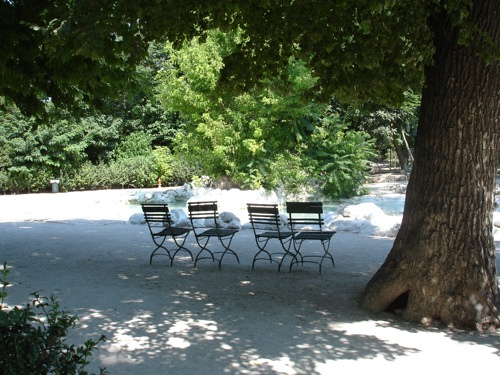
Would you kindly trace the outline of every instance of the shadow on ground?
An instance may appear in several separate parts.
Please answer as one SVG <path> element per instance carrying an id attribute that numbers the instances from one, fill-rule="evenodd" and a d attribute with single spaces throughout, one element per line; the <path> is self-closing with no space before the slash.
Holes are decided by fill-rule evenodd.
<path id="1" fill-rule="evenodd" d="M 387 314 L 370 315 L 357 306 L 366 283 L 383 261 L 392 244 L 392 239 L 378 239 L 347 233 L 338 233 L 332 244 L 336 267 L 326 266 L 321 276 L 313 265 L 278 274 L 275 264 L 259 263 L 253 271 L 250 263 L 256 250 L 251 231 L 242 231 L 235 237 L 234 248 L 240 256 L 240 265 L 232 258 L 227 258 L 220 271 L 211 261 L 200 262 L 196 269 L 188 257 L 179 257 L 171 268 L 166 258 L 158 257 L 149 265 L 149 254 L 154 249 L 146 226 L 109 222 L 34 222 L 0 223 L 0 244 L 3 260 L 7 260 L 11 268 L 10 281 L 15 284 L 9 291 L 8 304 L 23 304 L 32 291 L 57 295 L 63 307 L 81 318 L 69 339 L 80 344 L 87 339 L 106 335 L 107 340 L 93 358 L 91 368 L 106 367 L 111 374 L 144 374 L 159 373 L 182 374 L 328 374 L 356 369 L 374 370 L 392 364 L 403 371 L 416 360 L 424 370 L 432 365 L 428 361 L 469 351 L 476 361 L 485 358 L 499 360 L 499 335 L 470 334 L 422 327 L 400 321 L 394 316 Z M 188 246 L 195 250 L 194 239 L 188 239 Z M 450 354 L 442 355 L 444 345 L 450 349 Z M 429 346 L 439 348 L 434 352 L 429 352 Z"/>

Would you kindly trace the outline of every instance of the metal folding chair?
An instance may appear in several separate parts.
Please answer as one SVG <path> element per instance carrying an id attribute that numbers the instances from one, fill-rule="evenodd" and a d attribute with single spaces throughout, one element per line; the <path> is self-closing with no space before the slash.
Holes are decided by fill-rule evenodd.
<path id="1" fill-rule="evenodd" d="M 230 247 L 233 237 L 240 229 L 222 228 L 218 222 L 219 217 L 217 203 L 216 201 L 203 201 L 201 202 L 188 202 L 189 217 L 191 222 L 197 243 L 201 249 L 195 258 L 195 268 L 198 261 L 204 259 L 212 259 L 212 261 L 218 261 L 220 270 L 224 256 L 228 253 L 234 255 L 239 264 L 239 257 Z M 210 239 L 216 237 L 224 250 L 222 251 L 212 251 L 207 248 Z M 221 254 L 220 258 L 215 257 L 216 254 Z"/>
<path id="2" fill-rule="evenodd" d="M 142 204 L 142 208 L 145 220 L 148 226 L 153 241 L 157 247 L 153 251 L 150 256 L 150 265 L 155 255 L 167 255 L 170 260 L 170 265 L 172 266 L 175 257 L 179 251 L 184 251 L 188 253 L 193 261 L 192 252 L 184 246 L 187 237 L 191 230 L 190 228 L 174 227 L 167 204 Z M 177 248 L 171 251 L 164 246 L 165 241 L 168 237 L 172 238 Z M 156 252 L 161 249 L 165 250 L 166 254 Z"/>
<path id="3" fill-rule="evenodd" d="M 296 263 L 296 258 L 294 253 L 290 251 L 292 240 L 292 232 L 284 229 L 277 204 L 256 204 L 248 203 L 247 208 L 249 218 L 254 234 L 256 243 L 259 250 L 253 258 L 252 269 L 254 269 L 255 262 L 259 260 L 264 260 L 278 263 L 278 271 L 280 271 L 283 261 L 289 254 Z M 266 247 L 271 239 L 275 239 L 280 242 L 282 250 L 275 252 L 268 251 Z"/>
<path id="4" fill-rule="evenodd" d="M 335 265 L 333 257 L 329 252 L 331 239 L 336 232 L 323 230 L 324 221 L 322 216 L 323 212 L 323 207 L 322 202 L 286 202 L 287 211 L 289 216 L 289 223 L 293 233 L 293 242 L 296 253 L 296 261 L 290 264 L 290 271 L 294 263 L 314 263 L 319 265 L 319 271 L 321 274 L 323 262 L 326 258 L 331 260 L 333 266 Z M 324 253 L 320 255 L 304 255 L 301 251 L 302 244 L 306 241 L 317 241 L 321 243 Z M 321 258 L 317 260 L 313 259 Z"/>

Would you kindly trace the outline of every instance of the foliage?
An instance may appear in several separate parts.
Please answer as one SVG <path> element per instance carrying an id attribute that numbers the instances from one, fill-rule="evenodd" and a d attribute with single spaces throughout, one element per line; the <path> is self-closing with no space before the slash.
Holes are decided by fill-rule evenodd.
<path id="1" fill-rule="evenodd" d="M 244 43 L 246 37 L 240 32 L 224 34 L 217 30 L 210 30 L 202 44 L 197 37 L 175 51 L 170 43 L 165 46 L 170 57 L 158 75 L 158 97 L 165 107 L 178 111 L 186 121 L 185 131 L 178 133 L 175 142 L 175 155 L 188 154 L 200 162 L 203 172 L 217 184 L 218 180 L 228 180 L 231 185 L 251 189 L 263 186 L 270 189 L 280 188 L 289 193 L 295 193 L 317 180 L 325 193 L 331 197 L 343 196 L 355 192 L 357 186 L 347 188 L 348 174 L 353 174 L 352 183 L 359 184 L 366 167 L 357 161 L 365 146 L 369 146 L 364 157 L 365 161 L 370 155 L 371 148 L 363 137 L 356 137 L 359 133 L 344 135 L 348 130 L 330 130 L 322 117 L 325 106 L 306 99 L 311 96 L 316 80 L 302 60 L 290 59 L 287 66 L 286 77 L 262 78 L 259 85 L 244 93 L 239 91 L 219 92 L 217 83 L 223 78 L 224 58 L 234 52 L 238 44 Z M 317 138 L 319 133 L 342 138 L 344 142 L 318 144 Z M 319 162 L 313 158 L 321 155 L 322 163 L 329 163 L 328 174 L 343 174 L 343 176 L 327 176 L 324 166 L 314 167 Z M 338 168 L 337 153 L 341 153 L 345 161 L 345 168 Z M 316 154 L 302 152 L 309 147 L 316 150 Z M 344 150 L 339 149 L 345 145 L 350 146 Z M 339 183 L 337 190 L 331 187 Z M 337 167 L 333 168 L 331 163 L 336 163 Z"/>
<path id="2" fill-rule="evenodd" d="M 119 119 L 109 119 L 111 121 L 95 122 L 88 118 L 81 122 L 74 123 L 67 120 L 59 120 L 52 125 L 40 125 L 33 129 L 28 122 L 24 123 L 21 119 L 12 120 L 13 114 L 21 115 L 16 111 L 7 113 L 0 122 L 0 142 L 3 146 L 3 164 L 0 168 L 0 190 L 13 192 L 42 191 L 48 188 L 50 179 L 61 179 L 60 187 L 62 191 L 92 189 L 134 187 L 154 187 L 159 176 L 166 182 L 172 174 L 172 162 L 169 149 L 164 146 L 158 146 L 154 151 L 151 144 L 153 136 L 144 132 L 137 132 L 122 138 L 122 142 L 115 142 L 119 135 Z M 92 162 L 97 157 L 96 162 Z"/>
<path id="3" fill-rule="evenodd" d="M 58 178 L 62 172 L 78 168 L 84 161 L 86 156 L 84 150 L 86 146 L 85 133 L 84 128 L 75 126 L 66 120 L 60 120 L 52 126 L 44 125 L 34 127 L 33 119 L 26 119 L 15 107 L 11 107 L 6 111 L 2 112 L 0 119 L 0 141 L 4 161 L 0 167 L 0 172 L 5 178 L 5 184 L 0 186 L 1 190 L 20 191 L 41 191 L 48 185 L 50 179 Z"/>
<path id="4" fill-rule="evenodd" d="M 194 36 L 216 28 L 224 30 L 243 29 L 246 37 L 234 52 L 223 57 L 223 78 L 217 85 L 247 89 L 266 73 L 273 77 L 280 75 L 290 56 L 301 57 L 319 79 L 315 84 L 327 100 L 333 95 L 345 102 L 374 101 L 388 103 L 402 103 L 404 93 L 409 87 L 418 88 L 422 86 L 424 65 L 430 64 L 433 51 L 433 36 L 427 21 L 439 13 L 446 12 L 459 32 L 459 43 L 473 43 L 478 53 L 491 61 L 499 58 L 499 49 L 490 36 L 481 32 L 468 21 L 472 0 L 425 1 L 393 0 L 317 2 L 300 0 L 263 3 L 259 0 L 244 0 L 204 2 L 185 0 L 181 7 L 175 2 L 152 2 L 117 0 L 103 3 L 74 1 L 55 2 L 48 0 L 39 0 L 36 4 L 14 1 L 0 1 L 0 22 L 3 26 L 0 44 L 6 47 L 0 58 L 0 94 L 15 102 L 27 113 L 42 113 L 46 110 L 43 101 L 49 99 L 58 106 L 79 109 L 81 100 L 102 108 L 102 98 L 115 97 L 124 92 L 132 92 L 129 87 L 142 88 L 144 84 L 135 67 L 149 52 L 149 43 L 155 40 L 170 40 L 177 47 Z"/>
<path id="5" fill-rule="evenodd" d="M 200 160 L 194 156 L 188 153 L 179 152 L 172 155 L 171 162 L 171 169 L 172 173 L 171 178 L 171 183 L 175 185 L 183 184 L 192 180 L 196 176 L 201 176 L 203 173 Z"/>
<path id="6" fill-rule="evenodd" d="M 316 130 L 312 135 L 312 141 L 308 150 L 308 154 L 317 173 L 321 189 L 325 196 L 332 198 L 348 197 L 356 195 L 358 187 L 360 186 L 369 170 L 369 160 L 376 155 L 373 146 L 373 142 L 366 133 L 359 131 L 349 131 L 347 125 L 335 112 L 324 118 L 324 126 Z"/>
<path id="7" fill-rule="evenodd" d="M 411 148 L 414 144 L 418 120 L 420 101 L 420 94 L 415 94 L 413 91 L 409 90 L 404 93 L 404 101 L 400 108 L 394 108 L 374 103 L 366 103 L 362 106 L 357 108 L 350 106 L 332 102 L 332 106 L 350 123 L 350 128 L 367 132 L 376 141 L 375 145 L 380 157 L 387 158 L 389 152 L 404 145 L 405 139 Z M 401 170 L 405 167 L 401 165 Z"/>
<path id="8" fill-rule="evenodd" d="M 270 164 L 268 173 L 264 187 L 271 189 L 278 189 L 282 190 L 288 194 L 294 196 L 305 192 L 308 193 L 313 192 L 306 189 L 316 189 L 316 184 L 312 183 L 313 177 L 311 174 L 312 169 L 310 165 L 310 159 L 299 153 L 296 154 L 288 152 L 282 152 Z"/>
<path id="9" fill-rule="evenodd" d="M 103 4 L 67 1 L 56 4 L 48 0 L 40 0 L 34 4 L 12 1 L 0 2 L 0 20 L 3 27 L 0 43 L 9 47 L 0 59 L 0 94 L 14 101 L 27 113 L 42 113 L 46 110 L 41 99 L 49 99 L 59 107 L 81 108 L 81 99 L 102 108 L 102 98 L 115 97 L 132 85 L 142 87 L 134 66 L 148 53 L 148 42 L 165 37 L 177 44 L 196 33 L 219 26 L 225 29 L 236 26 L 245 27 L 246 39 L 239 47 L 237 53 L 229 55 L 224 63 L 224 75 L 244 84 L 252 83 L 252 77 L 261 77 L 263 71 L 279 72 L 293 53 L 305 56 L 320 79 L 317 84 L 329 97 L 334 90 L 339 94 L 356 98 L 370 95 L 394 97 L 410 84 L 421 79 L 421 69 L 431 53 L 429 46 L 430 33 L 425 30 L 425 21 L 432 8 L 404 1 L 398 2 L 375 1 L 370 3 L 346 2 L 329 3 L 302 1 L 267 3 L 264 7 L 260 1 L 242 1 L 201 3 L 188 0 L 180 8 L 177 3 L 163 2 L 148 3 L 119 0 Z M 456 0 L 454 12 L 459 14 L 468 8 L 466 2 Z"/>
<path id="10" fill-rule="evenodd" d="M 32 294 L 32 301 L 24 307 L 15 307 L 7 310 L 4 302 L 7 296 L 6 289 L 8 285 L 7 277 L 9 273 L 6 262 L 4 262 L 2 272 L 2 285 L 0 309 L 0 332 L 2 339 L 2 344 L 0 348 L 0 367 L 3 374 L 46 374 L 50 373 L 71 374 L 88 374 L 85 368 L 89 363 L 89 359 L 99 343 L 106 339 L 103 335 L 96 341 L 89 339 L 81 346 L 68 345 L 65 338 L 71 328 L 75 327 L 78 318 L 61 309 L 60 305 L 56 297 L 52 296 L 48 298 L 41 296 L 37 293 Z M 105 370 L 101 369 L 100 373 L 105 374 Z"/>
<path id="11" fill-rule="evenodd" d="M 129 158 L 140 156 L 148 156 L 151 152 L 152 136 L 144 132 L 137 132 L 131 134 L 123 139 L 117 146 L 114 151 L 114 156 L 116 160 L 121 160 Z"/>
<path id="12" fill-rule="evenodd" d="M 153 157 L 152 172 L 157 178 L 162 180 L 166 182 L 170 181 L 174 173 L 173 168 L 173 160 L 171 152 L 168 148 L 164 146 L 160 146 L 153 149 Z"/>

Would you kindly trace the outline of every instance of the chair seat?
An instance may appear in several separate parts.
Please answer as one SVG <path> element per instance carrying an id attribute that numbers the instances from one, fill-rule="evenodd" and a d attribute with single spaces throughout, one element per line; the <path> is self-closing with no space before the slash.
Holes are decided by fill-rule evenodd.
<path id="1" fill-rule="evenodd" d="M 283 239 L 290 237 L 293 233 L 290 231 L 283 231 L 279 232 L 273 231 L 274 232 L 269 232 L 257 233 L 255 236 L 258 238 L 262 237 L 266 238 L 270 238 Z"/>
<path id="2" fill-rule="evenodd" d="M 328 240 L 337 232 L 333 231 L 303 231 L 298 233 L 295 237 L 296 240 Z"/>
<path id="3" fill-rule="evenodd" d="M 191 229 L 179 227 L 167 227 L 156 233 L 155 234 L 155 235 L 164 236 L 178 236 L 183 235 L 188 233 L 192 230 Z"/>
<path id="4" fill-rule="evenodd" d="M 204 231 L 197 236 L 203 237 L 204 236 L 208 237 L 212 236 L 223 237 L 232 235 L 238 232 L 240 230 L 236 229 L 226 229 L 218 228 L 220 229 L 215 228 L 211 228 L 209 229 Z"/>

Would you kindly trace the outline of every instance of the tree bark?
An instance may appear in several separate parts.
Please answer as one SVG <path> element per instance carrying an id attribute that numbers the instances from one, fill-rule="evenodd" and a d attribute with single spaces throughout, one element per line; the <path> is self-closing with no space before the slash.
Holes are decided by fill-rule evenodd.
<path id="1" fill-rule="evenodd" d="M 406 152 L 407 150 L 408 158 L 409 162 L 413 163 L 414 160 L 412 152 L 407 140 L 404 129 L 403 130 L 403 126 L 401 123 L 399 130 L 400 128 L 400 131 L 401 137 L 405 146 Z"/>
<path id="2" fill-rule="evenodd" d="M 405 154 L 403 148 L 399 142 L 398 136 L 395 133 L 393 136 L 393 146 L 397 156 L 399 164 L 401 170 L 405 170 L 408 164 L 408 159 Z"/>
<path id="3" fill-rule="evenodd" d="M 486 325 L 499 323 L 495 305 L 498 292 L 492 222 L 496 165 L 499 148 L 499 69 L 496 61 L 488 65 L 476 54 L 475 42 L 467 47 L 458 44 L 458 32 L 451 24 L 448 14 L 443 11 L 428 20 L 435 35 L 434 41 L 435 47 L 434 65 L 425 69 L 425 80 L 415 150 L 415 160 L 408 185 L 402 224 L 391 251 L 384 263 L 367 285 L 362 306 L 373 311 L 384 311 L 402 295 L 406 303 L 402 311 L 404 319 L 423 323 L 438 321 L 446 325 L 478 329 Z M 469 18 L 480 30 L 489 33 L 498 49 L 500 38 L 500 2 L 496 0 L 476 0 Z"/>

